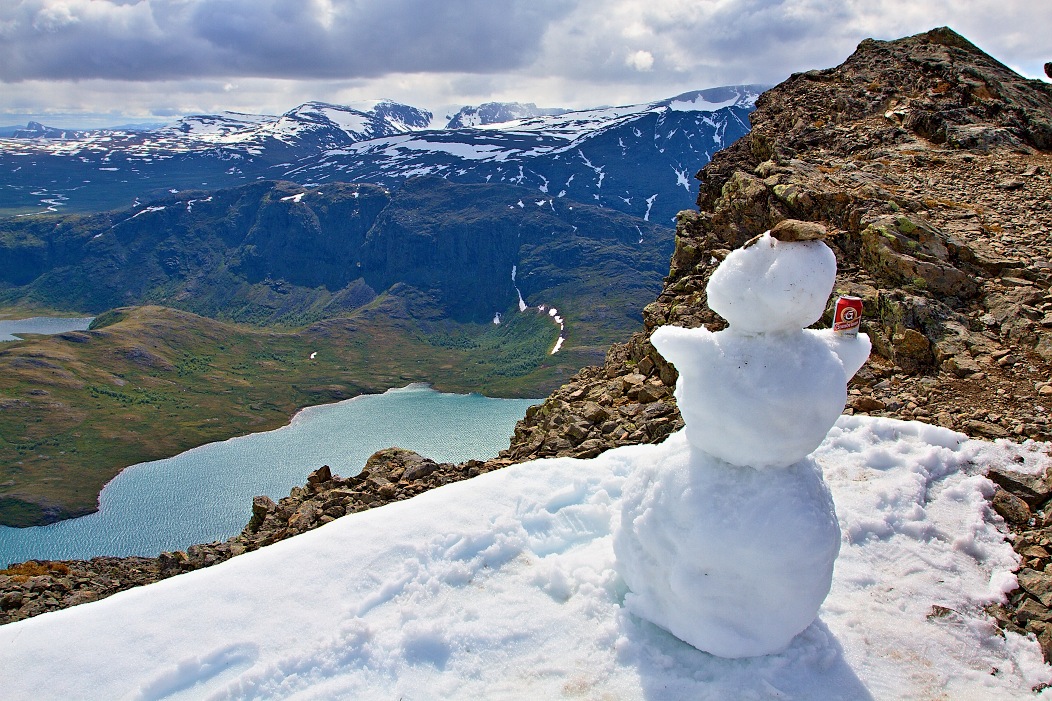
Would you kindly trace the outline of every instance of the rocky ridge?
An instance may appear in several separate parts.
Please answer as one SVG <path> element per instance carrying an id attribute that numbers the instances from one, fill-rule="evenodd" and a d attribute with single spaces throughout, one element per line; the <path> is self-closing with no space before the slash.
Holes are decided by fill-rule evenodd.
<path id="1" fill-rule="evenodd" d="M 530 459 L 551 456 L 590 457 L 617 445 L 660 441 L 682 425 L 671 391 L 677 375 L 646 340 L 662 324 L 722 328 L 722 321 L 707 308 L 704 289 L 710 273 L 729 251 L 781 221 L 791 219 L 826 226 L 839 264 L 837 292 L 864 298 L 864 329 L 874 340 L 874 355 L 850 386 L 848 412 L 921 420 L 985 438 L 1052 440 L 1048 408 L 1052 406 L 1052 186 L 1052 85 L 1018 76 L 947 28 L 895 41 L 866 40 L 841 67 L 797 74 L 759 98 L 750 134 L 721 152 L 700 173 L 699 210 L 679 214 L 675 250 L 662 294 L 644 310 L 645 330 L 609 349 L 604 365 L 584 369 L 520 421 L 508 450 L 487 463 L 435 467 L 422 483 L 405 465 L 427 461 L 400 453 L 373 456 L 365 480 L 353 483 L 320 477 L 276 504 L 258 499 L 250 528 L 227 544 L 191 547 L 178 567 L 192 569 L 217 553 L 255 547 L 346 511 L 409 496 L 420 489 Z M 990 506 L 1008 522 L 1023 564 L 1008 605 L 990 609 L 1002 627 L 1034 633 L 1052 660 L 1052 506 L 1049 479 L 990 473 L 999 486 Z M 15 568 L 0 583 L 0 606 L 8 620 L 23 616 L 10 597 L 14 577 L 39 589 L 37 599 L 65 599 L 47 593 L 46 582 L 64 579 L 48 573 L 18 575 Z M 37 568 L 74 567 L 81 563 L 49 563 Z M 159 557 L 149 567 L 177 558 L 179 554 Z M 134 561 L 118 571 L 147 567 Z"/>
<path id="2" fill-rule="evenodd" d="M 679 214 L 675 252 L 663 292 L 644 312 L 645 328 L 627 343 L 610 348 L 604 368 L 585 370 L 519 423 L 513 445 L 502 455 L 515 460 L 580 452 L 581 445 L 565 448 L 565 427 L 583 420 L 582 405 L 565 401 L 570 395 L 601 404 L 611 381 L 637 374 L 657 386 L 672 387 L 676 376 L 646 339 L 662 324 L 720 329 L 724 323 L 706 307 L 705 288 L 709 275 L 729 251 L 787 218 L 825 225 L 838 260 L 837 292 L 864 299 L 863 329 L 874 339 L 874 354 L 850 386 L 847 412 L 926 421 L 986 439 L 1052 440 L 1049 414 L 1052 376 L 1052 85 L 1019 77 L 947 27 L 893 42 L 864 41 L 843 66 L 795 75 L 759 98 L 751 133 L 720 153 L 700 173 L 699 211 Z M 1003 628 L 1035 634 L 1052 662 L 1052 478 L 991 471 L 997 488 L 990 505 L 1006 522 L 1022 564 L 1007 605 L 989 610 Z M 674 413 L 655 433 L 679 426 Z M 608 444 L 620 444 L 623 434 L 613 429 Z"/>
<path id="3" fill-rule="evenodd" d="M 826 225 L 839 264 L 837 292 L 864 298 L 863 329 L 874 339 L 874 355 L 852 385 L 848 411 L 925 420 L 981 437 L 1052 438 L 1046 405 L 1052 392 L 1052 340 L 1046 330 L 1052 326 L 1052 206 L 1052 85 L 1019 77 L 946 28 L 893 42 L 865 41 L 841 67 L 795 75 L 760 97 L 751 133 L 720 153 L 700 174 L 699 211 L 681 212 L 670 273 L 661 296 L 644 310 L 645 329 L 625 344 L 611 347 L 602 370 L 585 370 L 522 423 L 507 458 L 561 454 L 562 425 L 575 423 L 582 412 L 562 406 L 564 397 L 602 398 L 605 381 L 639 372 L 650 382 L 672 387 L 676 374 L 646 340 L 660 324 L 722 328 L 722 321 L 707 308 L 704 289 L 711 271 L 729 251 L 786 218 Z"/>

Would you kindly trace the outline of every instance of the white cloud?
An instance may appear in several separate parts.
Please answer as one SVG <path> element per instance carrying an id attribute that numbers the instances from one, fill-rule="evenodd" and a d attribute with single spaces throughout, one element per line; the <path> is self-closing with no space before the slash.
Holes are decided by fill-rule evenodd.
<path id="1" fill-rule="evenodd" d="M 351 78 L 412 71 L 440 72 L 445 71 L 485 72 L 525 67 L 532 61 L 545 28 L 565 12 L 559 0 L 537 0 L 494 3 L 489 0 L 460 0 L 454 3 L 436 3 L 429 0 L 312 0 L 303 3 L 280 0 L 143 0 L 131 4 L 109 0 L 24 0 L 0 4 L 0 20 L 5 40 L 0 46 L 0 81 L 111 78 L 142 81 L 212 77 Z"/>
<path id="2" fill-rule="evenodd" d="M 68 25 L 76 24 L 79 20 L 72 13 L 68 5 L 64 3 L 59 3 L 41 8 L 34 18 L 31 26 L 38 31 L 51 32 L 55 32 Z"/>
<path id="3" fill-rule="evenodd" d="M 891 39 L 948 24 L 1003 62 L 1033 77 L 1043 76 L 1043 63 L 1052 58 L 1043 37 L 1052 36 L 1052 10 L 1032 0 L 701 0 L 463 0 L 440 3 L 426 0 L 81 0 L 0 0 L 0 115 L 57 109 L 68 112 L 107 111 L 115 104 L 128 112 L 167 113 L 175 109 L 281 112 L 311 98 L 338 101 L 390 97 L 426 107 L 491 100 L 519 100 L 567 107 L 642 102 L 697 88 L 736 83 L 778 83 L 794 71 L 833 66 L 843 61 L 863 38 Z"/>
<path id="4" fill-rule="evenodd" d="M 639 50 L 626 57 L 626 64 L 638 71 L 645 72 L 651 70 L 654 64 L 654 57 L 649 51 Z"/>
<path id="5" fill-rule="evenodd" d="M 338 14 L 338 8 L 332 0 L 310 0 L 317 14 L 316 19 L 323 28 L 327 30 L 332 30 L 335 25 Z"/>

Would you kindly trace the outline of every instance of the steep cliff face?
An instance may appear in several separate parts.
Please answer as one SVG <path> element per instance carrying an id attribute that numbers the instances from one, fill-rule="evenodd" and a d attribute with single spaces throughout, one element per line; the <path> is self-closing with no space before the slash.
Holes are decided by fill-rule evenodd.
<path id="1" fill-rule="evenodd" d="M 841 67 L 795 75 L 759 97 L 751 133 L 717 155 L 700 173 L 699 211 L 681 213 L 670 273 L 659 299 L 645 308 L 645 331 L 610 351 L 604 368 L 587 369 L 520 424 L 508 457 L 581 453 L 581 443 L 597 440 L 602 447 L 644 439 L 659 440 L 680 424 L 675 413 L 659 431 L 624 414 L 636 403 L 618 388 L 645 385 L 665 403 L 677 375 L 646 340 L 660 324 L 719 327 L 722 321 L 707 309 L 704 289 L 710 273 L 727 252 L 788 217 L 826 225 L 839 262 L 838 292 L 859 295 L 865 300 L 863 328 L 873 337 L 876 351 L 866 370 L 855 380 L 849 404 L 851 411 L 920 419 L 987 437 L 1050 437 L 1052 431 L 1041 401 L 1052 392 L 1052 343 L 1047 329 L 1052 326 L 1052 239 L 1052 85 L 1020 77 L 951 30 L 944 28 L 893 42 L 866 40 Z M 621 423 L 615 428 L 584 420 L 582 405 L 591 399 Z M 580 424 L 581 441 L 559 428 Z"/>
<path id="2" fill-rule="evenodd" d="M 672 248 L 672 230 L 616 211 L 547 196 L 507 184 L 452 184 L 442 178 L 412 178 L 394 194 L 378 185 L 331 183 L 309 190 L 288 182 L 265 182 L 207 193 L 181 192 L 126 210 L 88 217 L 37 218 L 0 222 L 0 300 L 27 301 L 97 313 L 115 307 L 148 302 L 186 309 L 206 316 L 261 323 L 305 323 L 357 309 L 400 283 L 436 297 L 443 318 L 484 324 L 517 308 L 520 291 L 529 304 L 567 305 L 576 320 L 585 321 L 610 296 L 623 311 L 607 317 L 614 325 L 596 323 L 583 343 L 605 345 L 621 331 L 639 327 L 639 305 L 658 289 Z"/>
<path id="3" fill-rule="evenodd" d="M 385 190 L 377 186 L 340 184 L 309 192 L 288 183 L 261 182 L 238 188 L 208 192 L 182 192 L 130 209 L 87 217 L 33 218 L 0 224 L 0 294 L 11 300 L 30 299 L 59 308 L 75 308 L 97 313 L 116 306 L 157 301 L 212 315 L 229 312 L 235 296 L 250 297 L 252 285 L 260 292 L 269 286 L 264 281 L 277 280 L 309 290 L 323 286 L 334 294 L 361 277 L 356 264 L 365 233 L 390 200 Z M 265 311 L 249 310 L 253 321 L 263 318 Z"/>
<path id="4" fill-rule="evenodd" d="M 368 233 L 362 252 L 362 274 L 371 287 L 382 291 L 399 281 L 437 294 L 450 317 L 459 321 L 484 323 L 517 302 L 520 293 L 531 307 L 542 303 L 573 308 L 574 317 L 586 316 L 602 300 L 585 305 L 575 304 L 572 297 L 584 293 L 583 287 L 605 288 L 600 297 L 637 297 L 643 288 L 653 287 L 665 270 L 666 256 L 671 249 L 671 230 L 609 209 L 554 198 L 503 185 L 452 184 L 441 178 L 415 178 L 391 195 L 391 202 Z M 625 311 L 638 320 L 638 309 Z M 591 283 L 602 278 L 601 286 Z"/>
<path id="5" fill-rule="evenodd" d="M 518 200 L 508 201 L 507 193 L 449 184 L 439 179 L 422 178 L 410 181 L 394 195 L 395 205 L 384 212 L 370 232 L 363 251 L 365 278 L 375 289 L 385 289 L 400 281 L 425 289 L 441 290 L 442 304 L 457 321 L 487 322 L 499 311 L 503 312 L 516 295 L 510 270 L 517 263 L 523 230 L 532 238 L 532 228 L 545 216 L 534 205 L 521 216 L 505 216 Z M 569 227 L 560 226 L 562 234 L 569 234 Z M 462 274 L 468 268 L 473 274 Z"/>
<path id="6" fill-rule="evenodd" d="M 266 193 L 243 238 L 238 243 L 236 269 L 254 283 L 270 278 L 309 288 L 324 287 L 331 291 L 338 291 L 361 276 L 360 250 L 371 227 L 390 201 L 389 194 L 380 187 L 334 183 L 321 190 L 299 194 L 281 189 Z"/>

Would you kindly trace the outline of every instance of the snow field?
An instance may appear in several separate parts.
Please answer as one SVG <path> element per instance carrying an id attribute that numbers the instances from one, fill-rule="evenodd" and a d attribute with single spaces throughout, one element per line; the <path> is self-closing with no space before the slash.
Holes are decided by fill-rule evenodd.
<path id="1" fill-rule="evenodd" d="M 619 526 L 623 486 L 629 475 L 688 449 L 682 431 L 661 444 L 614 449 L 592 460 L 554 459 L 520 464 L 356 515 L 215 566 L 79 607 L 0 627 L 0 683 L 10 699 L 85 698 L 85 689 L 99 699 L 561 698 L 676 699 L 1032 699 L 1031 686 L 1052 680 L 1035 640 L 999 635 L 980 607 L 1011 586 L 1016 558 L 986 500 L 993 486 L 979 474 L 984 465 L 1013 463 L 1018 454 L 1034 470 L 1044 468 L 1043 445 L 990 444 L 924 424 L 866 417 L 842 417 L 814 455 L 833 494 L 844 537 L 830 593 L 817 619 L 781 653 L 746 659 L 722 659 L 699 651 L 625 609 L 626 586 L 614 570 L 613 534 Z"/>

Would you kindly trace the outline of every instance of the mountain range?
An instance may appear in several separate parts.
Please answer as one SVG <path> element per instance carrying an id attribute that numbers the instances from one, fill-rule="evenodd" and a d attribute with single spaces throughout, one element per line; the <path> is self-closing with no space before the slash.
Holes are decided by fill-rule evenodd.
<path id="1" fill-rule="evenodd" d="M 58 130 L 35 123 L 0 141 L 0 216 L 63 211 L 99 211 L 124 207 L 178 190 L 228 187 L 260 179 L 293 181 L 308 187 L 335 181 L 377 183 L 393 188 L 415 175 L 432 175 L 459 182 L 500 182 L 532 188 L 541 195 L 589 202 L 671 227 L 676 212 L 689 207 L 693 198 L 690 175 L 716 152 L 749 131 L 748 116 L 762 87 L 744 85 L 700 90 L 645 104 L 574 111 L 538 108 L 533 104 L 491 103 L 461 109 L 442 127 L 429 111 L 387 100 L 341 105 L 310 101 L 278 116 L 234 113 L 188 116 L 160 129 Z"/>

